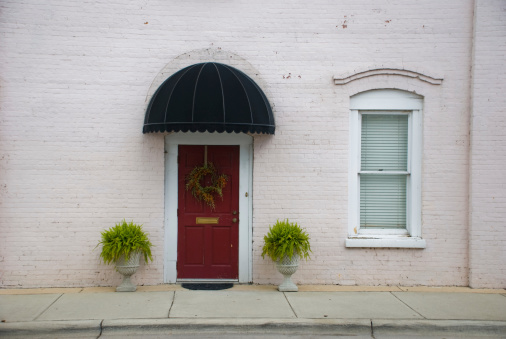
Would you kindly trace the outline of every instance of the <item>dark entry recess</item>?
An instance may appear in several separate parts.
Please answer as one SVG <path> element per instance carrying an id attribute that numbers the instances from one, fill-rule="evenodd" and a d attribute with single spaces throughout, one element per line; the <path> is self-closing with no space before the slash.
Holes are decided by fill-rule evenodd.
<path id="1" fill-rule="evenodd" d="M 152 98 L 147 109 L 144 122 L 143 133 L 156 132 L 189 132 L 225 132 L 274 134 L 275 128 L 273 113 L 270 105 L 265 95 L 258 85 L 249 77 L 239 70 L 227 65 L 211 62 L 188 66 L 175 73 L 163 82 Z"/>

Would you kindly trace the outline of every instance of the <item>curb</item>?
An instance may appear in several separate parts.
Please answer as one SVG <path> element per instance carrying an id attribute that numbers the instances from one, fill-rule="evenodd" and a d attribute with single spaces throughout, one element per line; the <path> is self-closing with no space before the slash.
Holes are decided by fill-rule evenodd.
<path id="1" fill-rule="evenodd" d="M 470 320 L 394 320 L 390 319 L 386 320 L 381 319 L 375 320 L 371 321 L 374 335 L 412 334 L 435 335 L 449 335 L 458 336 L 462 335 L 471 336 L 505 336 L 506 332 L 506 321 L 492 321 Z"/>
<path id="2" fill-rule="evenodd" d="M 75 321 L 38 321 L 24 322 L 0 323 L 0 338 L 18 338 L 32 336 L 36 335 L 39 338 L 54 338 L 58 335 L 67 334 L 65 335 L 97 337 L 101 334 L 101 326 L 102 320 L 79 320 Z"/>
<path id="3" fill-rule="evenodd" d="M 185 319 L 173 319 L 136 319 L 104 320 L 103 325 L 102 334 L 113 334 L 127 333 L 131 334 L 140 333 L 169 333 L 173 334 L 182 333 L 233 333 L 266 334 L 307 334 L 360 335 L 371 335 L 371 322 L 367 319 L 350 320 L 336 319 L 253 319 L 249 318 Z"/>
<path id="4" fill-rule="evenodd" d="M 336 319 L 270 319 L 224 318 L 208 319 L 165 318 L 161 319 L 126 319 L 104 320 L 52 321 L 43 321 L 0 323 L 0 338 L 21 338 L 35 335 L 39 338 L 53 338 L 59 336 L 82 336 L 97 337 L 101 335 L 117 335 L 168 334 L 232 334 L 236 333 L 247 334 L 335 335 L 360 335 L 364 336 L 377 335 L 443 335 L 488 337 L 486 336 L 502 337 L 506 332 L 506 321 L 446 320 L 434 320 Z"/>

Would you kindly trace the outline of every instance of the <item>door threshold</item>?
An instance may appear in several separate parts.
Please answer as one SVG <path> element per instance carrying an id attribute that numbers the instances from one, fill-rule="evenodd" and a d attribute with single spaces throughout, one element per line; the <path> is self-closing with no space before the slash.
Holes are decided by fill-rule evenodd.
<path id="1" fill-rule="evenodd" d="M 239 282 L 238 279 L 177 279 L 176 283 L 185 283 L 189 282 L 202 283 L 237 283 Z"/>

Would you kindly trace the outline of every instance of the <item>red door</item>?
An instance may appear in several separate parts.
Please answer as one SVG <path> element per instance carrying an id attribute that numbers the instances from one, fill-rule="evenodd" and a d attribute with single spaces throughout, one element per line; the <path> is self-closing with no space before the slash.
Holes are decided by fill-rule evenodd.
<path id="1" fill-rule="evenodd" d="M 238 263 L 239 177 L 239 146 L 211 146 L 179 145 L 178 172 L 178 248 L 177 275 L 178 279 L 238 279 Z M 203 202 L 197 200 L 190 191 L 186 191 L 186 179 L 189 173 L 197 166 L 203 166 L 207 154 L 207 162 L 212 162 L 218 174 L 224 174 L 229 178 L 223 190 L 223 199 L 215 195 L 215 210 Z M 203 187 L 211 185 L 211 177 L 204 177 L 201 181 Z"/>

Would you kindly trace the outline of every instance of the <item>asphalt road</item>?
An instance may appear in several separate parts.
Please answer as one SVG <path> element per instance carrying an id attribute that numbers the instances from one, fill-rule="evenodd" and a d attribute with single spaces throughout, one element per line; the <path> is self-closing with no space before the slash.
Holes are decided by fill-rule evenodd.
<path id="1" fill-rule="evenodd" d="M 138 333 L 138 334 L 125 335 L 125 333 L 115 335 L 112 334 L 108 335 L 100 336 L 99 339 L 139 338 L 148 339 L 160 339 L 164 338 L 177 339 L 257 339 L 255 338 L 264 339 L 476 339 L 480 338 L 487 339 L 501 339 L 506 338 L 506 334 L 503 336 L 467 336 L 463 337 L 447 336 L 434 336 L 414 335 L 410 336 L 404 335 L 395 336 L 389 335 L 371 336 L 359 336 L 307 335 L 288 335 L 252 334 L 215 334 L 211 335 L 201 334 L 186 334 L 178 335 L 156 334 L 151 334 L 147 335 Z"/>

